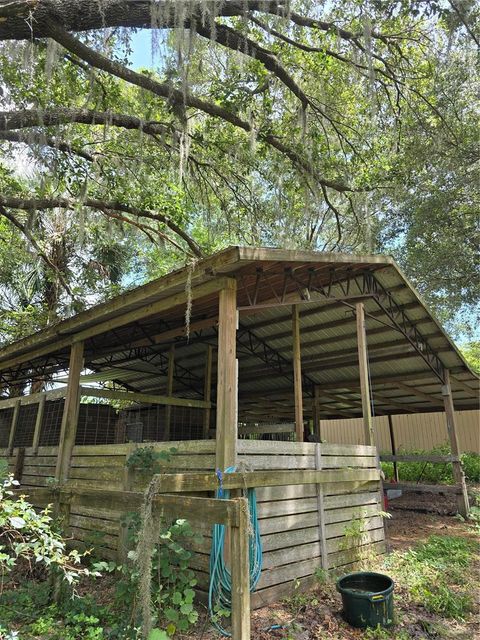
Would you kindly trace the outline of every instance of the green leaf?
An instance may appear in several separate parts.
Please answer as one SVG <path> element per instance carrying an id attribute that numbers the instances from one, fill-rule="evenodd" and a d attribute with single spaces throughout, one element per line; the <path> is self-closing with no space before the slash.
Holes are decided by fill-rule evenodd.
<path id="1" fill-rule="evenodd" d="M 147 640 L 170 640 L 169 634 L 165 631 L 157 628 L 150 631 Z"/>

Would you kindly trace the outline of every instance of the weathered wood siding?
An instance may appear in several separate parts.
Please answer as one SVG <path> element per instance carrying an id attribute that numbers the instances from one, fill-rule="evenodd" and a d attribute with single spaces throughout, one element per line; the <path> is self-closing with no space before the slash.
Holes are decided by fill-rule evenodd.
<path id="1" fill-rule="evenodd" d="M 263 569 L 260 581 L 252 602 L 255 607 L 290 593 L 293 579 L 309 579 L 322 564 L 322 544 L 317 484 L 298 485 L 263 487 L 257 489 L 258 511 L 263 548 Z M 379 481 L 349 481 L 323 485 L 323 519 L 329 568 L 337 568 L 353 563 L 366 549 L 380 553 L 384 551 L 384 527 L 379 513 L 382 509 Z M 316 470 L 315 449 L 321 446 L 322 469 L 377 470 L 376 448 L 366 446 L 239 440 L 238 445 L 238 463 L 240 470 Z M 66 487 L 142 491 L 148 483 L 149 475 L 127 470 L 125 461 L 137 445 L 120 444 L 116 445 L 75 446 Z M 122 514 L 118 507 L 100 509 L 71 505 L 69 533 L 72 545 L 80 548 L 95 545 L 98 553 L 111 558 L 117 555 L 123 533 Z M 215 465 L 215 442 L 211 440 L 158 443 L 152 445 L 158 450 L 174 448 L 178 451 L 163 467 L 170 472 L 213 470 Z M 40 447 L 36 457 L 31 448 L 26 450 L 22 485 L 26 488 L 48 486 L 48 478 L 54 476 L 56 447 Z M 207 592 L 211 530 L 200 522 L 192 522 L 203 535 L 202 541 L 193 545 L 192 567 L 196 572 L 200 591 Z M 356 521 L 362 534 L 353 536 L 345 535 L 352 526 Z M 15 463 L 15 452 L 9 461 L 13 470 Z"/>

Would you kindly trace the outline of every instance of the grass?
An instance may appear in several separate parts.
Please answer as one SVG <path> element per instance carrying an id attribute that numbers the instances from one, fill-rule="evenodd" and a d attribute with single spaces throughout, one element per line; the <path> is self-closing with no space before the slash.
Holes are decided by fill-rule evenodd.
<path id="1" fill-rule="evenodd" d="M 447 618 L 464 619 L 473 609 L 472 595 L 475 591 L 474 577 L 469 570 L 476 552 L 478 553 L 478 544 L 462 537 L 450 536 L 431 536 L 426 542 L 419 544 L 407 551 L 394 553 L 386 559 L 385 566 L 411 602 L 423 608 L 428 612 Z"/>
<path id="2" fill-rule="evenodd" d="M 442 484 L 454 484 L 452 465 L 447 463 L 399 462 L 398 467 L 400 480 L 417 482 L 420 477 L 423 483 Z M 466 452 L 462 454 L 461 459 L 467 482 L 472 483 L 480 483 L 480 455 L 472 452 Z M 448 444 L 444 444 L 431 450 L 416 450 L 402 451 L 401 455 L 449 455 L 451 452 Z M 387 478 L 393 478 L 394 474 L 392 462 L 381 462 L 382 468 Z"/>
<path id="3" fill-rule="evenodd" d="M 479 543 L 474 539 L 473 528 L 466 523 L 461 525 L 460 535 L 434 535 L 406 550 L 397 551 L 382 559 L 370 559 L 368 568 L 389 574 L 395 581 L 394 601 L 396 625 L 388 629 L 354 630 L 341 620 L 339 613 L 339 602 L 332 577 L 319 570 L 317 576 L 318 588 L 312 592 L 297 592 L 285 602 L 284 611 L 288 611 L 290 621 L 282 625 L 284 639 L 294 640 L 304 630 L 317 634 L 312 637 L 340 640 L 352 639 L 373 640 L 407 640 L 411 638 L 472 638 L 470 626 L 467 635 L 458 635 L 458 625 L 470 620 L 473 607 L 472 596 L 477 591 L 477 579 L 474 562 L 479 550 Z M 82 598 L 66 601 L 60 606 L 49 604 L 47 583 L 24 581 L 14 589 L 5 591 L 0 600 L 0 640 L 79 640 L 125 640 L 137 637 L 135 632 L 125 635 L 123 616 L 107 598 L 105 604 L 98 601 L 97 594 L 104 590 L 104 583 L 98 585 L 98 593 L 88 593 Z M 197 634 L 191 640 L 199 640 Z"/>

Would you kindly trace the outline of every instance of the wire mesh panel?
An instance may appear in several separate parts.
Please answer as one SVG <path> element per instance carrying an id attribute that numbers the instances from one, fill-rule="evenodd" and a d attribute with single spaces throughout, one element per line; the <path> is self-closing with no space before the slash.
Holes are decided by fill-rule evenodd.
<path id="1" fill-rule="evenodd" d="M 171 424 L 170 430 L 171 440 L 191 440 L 203 438 L 203 430 L 204 410 L 198 408 L 186 407 L 180 407 L 172 407 Z"/>
<path id="2" fill-rule="evenodd" d="M 162 441 L 164 437 L 166 407 L 159 405 L 145 407 L 130 407 L 125 411 L 126 431 L 126 440 L 136 442 L 149 442 Z"/>
<path id="3" fill-rule="evenodd" d="M 6 448 L 9 443 L 9 438 L 10 432 L 13 416 L 14 408 L 8 408 L 0 410 L 0 448 Z"/>
<path id="4" fill-rule="evenodd" d="M 127 441 L 138 442 L 155 442 L 164 440 L 167 417 L 167 407 L 162 405 L 155 405 L 147 407 L 131 407 L 124 411 L 126 425 L 125 429 Z M 204 410 L 197 408 L 171 406 L 170 411 L 170 440 L 203 439 L 203 428 Z"/>
<path id="5" fill-rule="evenodd" d="M 13 444 L 14 447 L 27 447 L 32 446 L 36 420 L 38 409 L 38 404 L 22 405 L 19 411 L 18 421 L 15 432 Z"/>
<path id="6" fill-rule="evenodd" d="M 42 423 L 39 441 L 39 446 L 54 446 L 58 445 L 59 441 L 64 405 L 64 399 L 58 399 L 60 400 L 48 401 L 45 404 L 45 408 Z"/>
<path id="7" fill-rule="evenodd" d="M 81 403 L 79 407 L 79 413 L 75 444 L 80 445 L 95 444 L 109 444 L 115 442 L 115 431 L 118 418 L 118 413 L 116 409 L 107 404 L 99 403 Z"/>

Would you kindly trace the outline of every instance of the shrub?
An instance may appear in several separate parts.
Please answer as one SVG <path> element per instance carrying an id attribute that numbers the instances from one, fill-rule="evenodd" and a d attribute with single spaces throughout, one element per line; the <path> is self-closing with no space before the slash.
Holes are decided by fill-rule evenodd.
<path id="1" fill-rule="evenodd" d="M 10 475 L 0 481 L 0 573 L 1 577 L 12 571 L 19 561 L 25 561 L 30 569 L 37 565 L 48 572 L 55 571 L 67 582 L 72 585 L 77 582 L 81 575 L 88 575 L 92 573 L 89 569 L 81 566 L 80 562 L 82 556 L 76 551 L 67 552 L 61 535 L 52 528 L 53 521 L 49 514 L 51 510 L 47 508 L 37 513 L 31 504 L 26 500 L 24 495 L 15 496 L 12 488 L 20 484 Z M 0 591 L 3 584 L 3 578 L 0 582 Z"/>
<path id="2" fill-rule="evenodd" d="M 196 580 L 193 572 L 189 567 L 192 553 L 184 547 L 186 541 L 191 541 L 196 536 L 187 520 L 178 519 L 173 522 L 162 522 L 152 554 L 151 580 L 151 600 L 153 612 L 152 619 L 157 628 L 152 631 L 152 638 L 167 638 L 179 631 L 185 631 L 199 619 L 194 605 Z M 95 565 L 104 573 L 108 572 L 120 575 L 116 589 L 116 606 L 123 610 L 130 610 L 130 617 L 139 627 L 141 623 L 139 593 L 139 581 L 140 577 L 137 544 L 141 523 L 139 514 L 131 513 L 125 519 L 124 525 L 128 527 L 129 546 L 135 546 L 137 551 L 129 551 L 127 562 L 121 567 L 112 562 L 100 562 Z M 159 626 L 164 627 L 167 631 L 160 631 Z"/>

